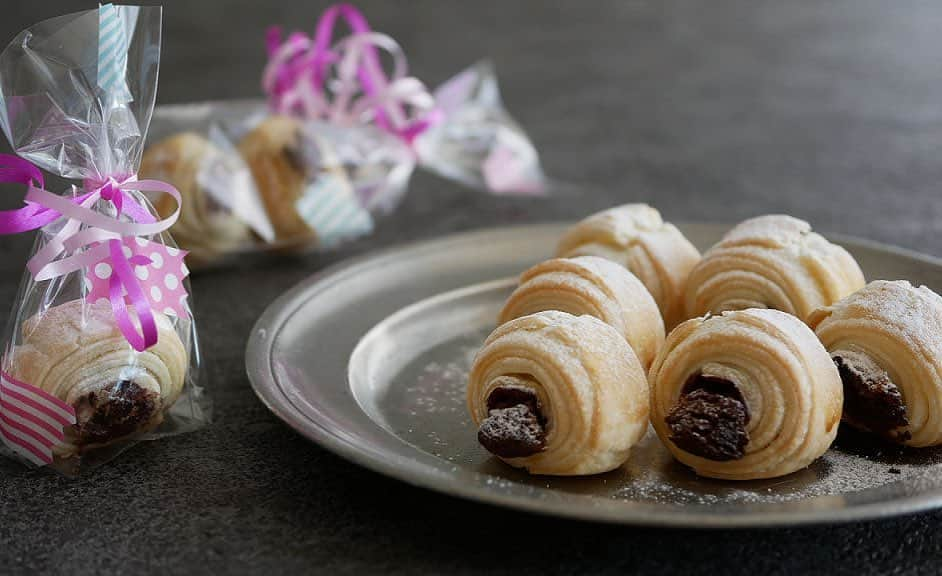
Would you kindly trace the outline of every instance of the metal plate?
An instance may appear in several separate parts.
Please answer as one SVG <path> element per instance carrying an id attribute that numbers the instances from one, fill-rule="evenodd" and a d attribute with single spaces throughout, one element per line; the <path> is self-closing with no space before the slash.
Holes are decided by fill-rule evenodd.
<path id="1" fill-rule="evenodd" d="M 910 450 L 873 445 L 869 439 L 843 430 L 831 450 L 806 470 L 770 481 L 726 482 L 701 479 L 673 460 L 651 430 L 623 467 L 607 474 L 582 478 L 533 477 L 505 465 L 479 447 L 464 405 L 465 379 L 473 354 L 493 325 L 497 312 L 513 286 L 513 277 L 529 266 L 550 256 L 564 225 L 550 224 L 473 232 L 390 250 L 336 266 L 300 284 L 273 303 L 258 321 L 247 346 L 247 370 L 257 395 L 274 413 L 305 436 L 355 463 L 413 484 L 472 499 L 535 512 L 605 522 L 696 527 L 770 525 L 843 521 L 897 515 L 942 505 L 942 449 Z M 869 279 L 907 279 L 942 291 L 942 262 L 929 257 L 860 240 L 837 238 L 855 256 Z M 701 250 L 715 242 L 728 226 L 689 223 L 679 227 Z"/>

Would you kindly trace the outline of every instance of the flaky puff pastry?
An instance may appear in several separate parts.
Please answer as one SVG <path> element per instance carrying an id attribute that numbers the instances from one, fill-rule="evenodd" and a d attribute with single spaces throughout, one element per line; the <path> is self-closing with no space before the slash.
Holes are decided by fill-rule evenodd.
<path id="1" fill-rule="evenodd" d="M 614 327 L 628 341 L 645 370 L 650 366 L 665 338 L 664 324 L 656 303 L 642 283 L 626 268 L 616 263 L 599 257 L 583 256 L 584 257 L 551 259 L 534 266 L 522 274 L 519 285 L 505 304 L 498 319 L 501 324 L 519 317 L 546 310 L 557 310 L 576 315 L 589 314 Z"/>
<path id="2" fill-rule="evenodd" d="M 833 305 L 819 309 L 811 315 L 809 322 L 837 365 L 844 384 L 844 420 L 854 427 L 875 433 L 901 444 L 920 447 L 942 444 L 942 297 L 924 286 L 917 288 L 904 281 L 875 281 Z"/>
<path id="3" fill-rule="evenodd" d="M 469 377 L 467 404 L 474 423 L 479 426 L 478 439 L 486 448 L 512 466 L 524 468 L 534 474 L 559 475 L 582 475 L 600 473 L 616 468 L 627 460 L 631 447 L 641 439 L 647 428 L 648 407 L 647 386 L 641 364 L 625 340 L 614 328 L 591 316 L 577 316 L 557 311 L 546 311 L 515 319 L 497 328 L 488 338 L 476 357 Z"/>
<path id="4" fill-rule="evenodd" d="M 559 243 L 556 255 L 561 257 L 598 256 L 614 261 L 628 268 L 646 286 L 659 308 L 668 331 L 684 319 L 684 293 L 689 272 L 700 259 L 700 253 L 674 225 L 663 221 L 659 212 L 646 204 L 627 204 L 591 215 L 568 230 Z"/>
<path id="5" fill-rule="evenodd" d="M 678 460 L 694 469 L 698 475 L 722 479 L 741 480 L 778 477 L 806 467 L 828 449 L 837 434 L 843 396 L 840 377 L 827 352 L 809 328 L 794 316 L 775 310 L 751 309 L 690 320 L 678 326 L 670 335 L 649 373 L 651 389 L 651 421 L 658 435 Z"/>
<path id="6" fill-rule="evenodd" d="M 277 242 L 283 245 L 309 242 L 316 237 L 315 231 L 306 223 L 297 210 L 297 203 L 304 193 L 309 178 L 301 153 L 301 133 L 302 125 L 300 121 L 286 116 L 271 116 L 246 135 L 239 144 L 239 150 L 251 170 L 269 218 L 273 226 Z"/>
<path id="7" fill-rule="evenodd" d="M 179 246 L 188 251 L 188 263 L 197 265 L 210 263 L 221 255 L 233 252 L 248 245 L 251 240 L 251 229 L 228 208 L 218 204 L 202 184 L 200 174 L 210 162 L 225 163 L 225 153 L 201 135 L 187 132 L 175 135 L 149 147 L 143 157 L 140 172 L 141 179 L 155 179 L 167 182 L 177 188 L 181 195 L 180 213 L 170 232 Z M 177 207 L 176 200 L 168 195 L 162 195 L 155 202 L 155 209 L 162 218 L 168 217 Z"/>
<path id="8" fill-rule="evenodd" d="M 27 320 L 22 327 L 22 341 L 13 350 L 10 373 L 16 379 L 39 388 L 74 407 L 78 423 L 66 429 L 66 444 L 57 447 L 56 456 L 68 456 L 90 447 L 103 446 L 152 429 L 162 422 L 164 414 L 178 398 L 183 388 L 188 362 L 187 350 L 167 316 L 154 312 L 159 342 L 142 352 L 135 352 L 115 324 L 110 304 L 104 301 L 83 305 L 83 301 L 75 300 L 51 308 L 41 315 Z"/>
<path id="9" fill-rule="evenodd" d="M 862 271 L 852 256 L 845 250 L 813 232 L 808 222 L 784 215 L 766 215 L 744 221 L 728 232 L 719 243 L 712 247 L 690 274 L 686 292 L 687 315 L 691 317 L 731 310 L 754 308 L 772 308 L 792 314 L 804 320 L 818 307 L 831 304 L 863 286 L 865 282 Z"/>

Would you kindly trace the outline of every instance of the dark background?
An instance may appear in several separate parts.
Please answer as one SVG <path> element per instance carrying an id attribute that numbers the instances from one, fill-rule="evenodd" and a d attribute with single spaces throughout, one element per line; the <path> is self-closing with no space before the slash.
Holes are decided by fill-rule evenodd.
<path id="1" fill-rule="evenodd" d="M 196 434 L 142 445 L 77 482 L 0 463 L 0 573 L 47 571 L 74 574 L 143 571 L 163 572 L 498 573 L 616 573 L 632 571 L 702 573 L 896 573 L 939 572 L 942 514 L 926 514 L 894 520 L 787 530 L 703 532 L 599 526 L 537 517 L 465 502 L 412 488 L 348 464 L 299 437 L 269 413 L 252 394 L 243 367 L 244 345 L 253 321 L 276 295 L 329 263 L 382 246 L 482 226 L 574 217 L 624 201 L 651 201 L 671 220 L 733 221 L 765 212 L 787 212 L 808 220 L 820 231 L 847 233 L 942 255 L 936 235 L 942 228 L 942 2 L 800 2 L 536 2 L 427 0 L 419 2 L 360 2 L 375 28 L 393 35 L 404 46 L 414 73 L 433 86 L 483 56 L 495 60 L 506 104 L 533 137 L 549 174 L 595 191 L 545 200 L 492 198 L 419 172 L 402 209 L 370 238 L 325 255 L 267 262 L 199 275 L 193 282 L 208 377 L 216 403 L 216 422 Z M 311 29 L 325 2 L 166 1 L 159 103 L 258 96 L 265 25 Z M 3 0 L 0 40 L 43 18 L 95 6 L 83 2 Z M 0 321 L 12 301 L 31 238 L 0 238 Z M 3 186 L 2 207 L 15 205 L 19 191 Z"/>

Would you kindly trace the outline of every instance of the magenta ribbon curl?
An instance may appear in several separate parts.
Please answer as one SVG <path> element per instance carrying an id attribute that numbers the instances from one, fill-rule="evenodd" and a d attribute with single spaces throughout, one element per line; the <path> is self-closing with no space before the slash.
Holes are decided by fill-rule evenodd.
<path id="1" fill-rule="evenodd" d="M 134 175 L 120 179 L 110 178 L 102 182 L 85 181 L 85 192 L 70 199 L 45 190 L 42 173 L 30 162 L 13 155 L 0 154 L 0 182 L 19 182 L 28 186 L 23 208 L 0 212 L 0 234 L 15 234 L 38 229 L 62 217 L 68 221 L 28 261 L 27 268 L 35 281 L 44 281 L 90 267 L 105 260 L 113 269 L 109 287 L 109 299 L 116 323 L 131 346 L 140 352 L 157 343 L 158 333 L 151 304 L 142 289 L 132 267 L 150 264 L 150 259 L 140 255 L 125 257 L 122 246 L 122 238 L 156 235 L 170 228 L 177 219 L 181 208 L 181 194 L 170 184 L 155 180 L 137 180 Z M 127 194 L 128 190 L 170 194 L 177 202 L 176 210 L 166 218 L 158 220 L 132 196 Z M 91 208 L 100 200 L 110 201 L 115 207 L 117 217 L 112 217 Z M 128 312 L 124 291 L 135 310 L 140 331 Z M 120 220 L 123 213 L 129 220 Z"/>
<path id="2" fill-rule="evenodd" d="M 408 75 L 406 60 L 401 48 L 391 37 L 372 31 L 364 15 L 351 4 L 342 3 L 330 6 L 318 21 L 313 39 L 301 32 L 294 32 L 283 41 L 280 28 L 269 28 L 266 39 L 269 61 L 263 74 L 263 88 L 269 96 L 269 104 L 276 113 L 297 115 L 309 119 L 323 119 L 336 123 L 372 122 L 411 145 L 417 136 L 442 119 L 443 114 L 422 82 Z M 337 21 L 342 17 L 353 33 L 331 46 Z M 382 48 L 392 55 L 394 66 L 392 77 L 387 77 L 377 48 Z"/>

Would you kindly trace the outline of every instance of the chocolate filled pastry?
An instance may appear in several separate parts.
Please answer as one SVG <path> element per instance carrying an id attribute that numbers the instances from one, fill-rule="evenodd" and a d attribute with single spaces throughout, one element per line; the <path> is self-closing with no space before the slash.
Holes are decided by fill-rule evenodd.
<path id="1" fill-rule="evenodd" d="M 922 447 L 942 444 L 942 297 L 924 286 L 917 288 L 904 281 L 875 281 L 833 305 L 814 311 L 809 322 L 838 368 L 844 387 L 843 420 L 853 427 L 876 434 L 891 441 L 911 446 Z"/>
<path id="2" fill-rule="evenodd" d="M 578 223 L 567 231 L 557 247 L 557 257 L 598 256 L 614 261 L 628 268 L 646 287 L 659 307 L 666 329 L 670 330 L 684 318 L 684 292 L 689 272 L 701 258 L 699 252 L 674 225 L 663 221 L 658 210 L 644 204 L 627 204 L 592 215 Z"/>
<path id="3" fill-rule="evenodd" d="M 74 407 L 77 423 L 65 429 L 65 444 L 56 447 L 56 456 L 67 457 L 90 448 L 103 446 L 155 428 L 181 393 L 188 362 L 186 349 L 167 316 L 154 312 L 159 342 L 143 352 L 134 352 L 115 323 L 110 305 L 105 301 L 83 305 L 83 301 L 76 300 L 51 308 L 42 315 L 27 320 L 22 327 L 22 339 L 12 352 L 11 375 L 16 379 L 42 389 Z"/>
<path id="4" fill-rule="evenodd" d="M 742 480 L 779 477 L 806 467 L 828 449 L 836 435 L 841 414 L 842 392 L 841 379 L 827 352 L 809 328 L 794 316 L 775 310 L 751 309 L 690 320 L 675 328 L 648 374 L 651 387 L 651 421 L 658 435 L 675 457 L 700 475 L 719 479 Z"/>
<path id="5" fill-rule="evenodd" d="M 512 466 L 523 468 L 534 474 L 559 475 L 588 475 L 612 470 L 626 461 L 631 447 L 641 439 L 647 428 L 648 406 L 647 385 L 643 368 L 624 338 L 612 327 L 591 316 L 575 316 L 561 311 L 545 311 L 512 320 L 498 327 L 488 338 L 476 357 L 469 378 L 467 401 L 471 416 L 478 429 L 478 440 L 486 449 Z"/>
<path id="6" fill-rule="evenodd" d="M 744 221 L 728 232 L 719 243 L 712 247 L 690 274 L 686 295 L 687 314 L 691 317 L 712 313 L 751 308 L 769 308 L 784 311 L 805 320 L 816 308 L 831 304 L 863 286 L 865 282 L 863 274 L 853 257 L 845 250 L 813 232 L 807 222 L 785 215 L 767 215 Z"/>
<path id="7" fill-rule="evenodd" d="M 302 151 L 302 125 L 300 121 L 286 116 L 271 116 L 262 122 L 243 138 L 239 145 L 239 150 L 252 173 L 275 233 L 276 242 L 287 245 L 311 240 L 316 237 L 315 231 L 302 217 L 297 208 L 297 202 L 303 197 L 309 177 Z"/>
<path id="8" fill-rule="evenodd" d="M 645 287 L 631 272 L 621 265 L 599 257 L 585 256 L 573 258 L 548 260 L 535 266 L 523 273 L 518 287 L 509 298 L 499 316 L 499 324 L 519 317 L 546 310 L 557 310 L 576 315 L 589 314 L 614 327 L 627 340 L 645 369 L 650 366 L 665 338 L 664 326 L 657 305 Z"/>
<path id="9" fill-rule="evenodd" d="M 168 182 L 177 188 L 181 195 L 181 205 L 178 219 L 171 229 L 172 236 L 179 246 L 189 252 L 188 261 L 196 265 L 209 263 L 221 255 L 236 251 L 251 242 L 250 228 L 230 209 L 216 201 L 206 187 L 210 179 L 204 176 L 211 170 L 222 168 L 228 176 L 238 168 L 230 165 L 239 161 L 237 156 L 230 158 L 207 139 L 195 133 L 181 133 L 148 147 L 143 157 L 140 172 L 141 179 L 155 179 Z M 163 194 L 155 201 L 154 206 L 161 218 L 167 218 L 176 208 L 176 201 L 169 195 Z"/>

